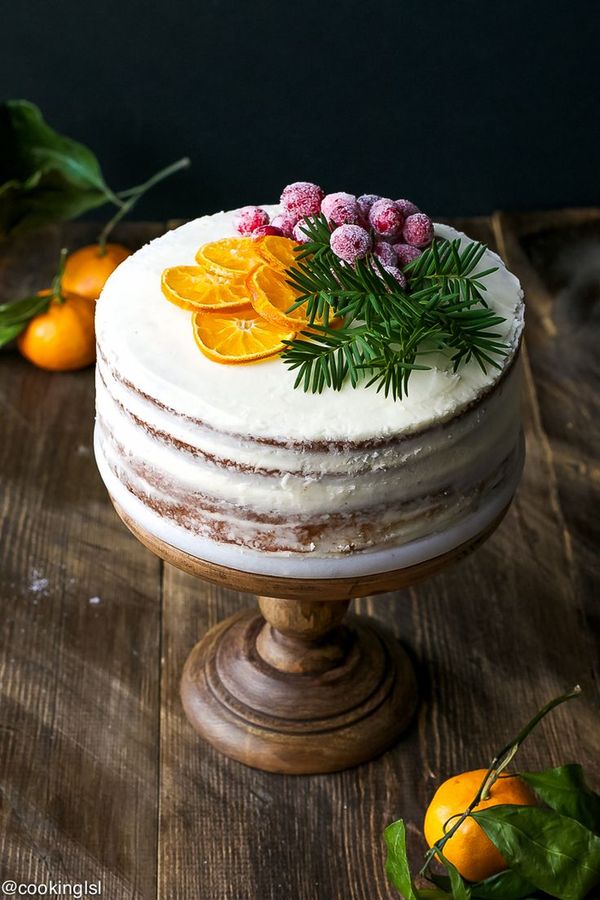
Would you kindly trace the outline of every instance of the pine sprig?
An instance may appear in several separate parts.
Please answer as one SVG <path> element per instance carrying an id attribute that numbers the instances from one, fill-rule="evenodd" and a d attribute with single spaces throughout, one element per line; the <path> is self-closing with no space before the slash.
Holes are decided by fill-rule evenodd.
<path id="1" fill-rule="evenodd" d="M 321 393 L 326 387 L 339 391 L 348 378 L 354 388 L 363 380 L 396 400 L 407 394 L 412 371 L 431 368 L 424 359 L 427 353 L 442 351 L 449 355 L 454 371 L 474 358 L 485 373 L 487 366 L 500 368 L 497 358 L 506 355 L 508 351 L 499 334 L 491 329 L 505 321 L 486 305 L 484 279 L 497 269 L 476 270 L 487 249 L 485 245 L 473 241 L 462 249 L 460 241 L 435 238 L 431 246 L 404 269 L 408 284 L 404 290 L 373 254 L 350 266 L 339 259 L 330 249 L 331 230 L 324 215 L 305 220 L 303 227 L 310 241 L 298 247 L 296 264 L 286 272 L 289 283 L 299 295 L 291 310 L 304 305 L 310 327 L 288 343 L 283 358 L 290 369 L 297 370 L 295 385 L 309 392 Z"/>

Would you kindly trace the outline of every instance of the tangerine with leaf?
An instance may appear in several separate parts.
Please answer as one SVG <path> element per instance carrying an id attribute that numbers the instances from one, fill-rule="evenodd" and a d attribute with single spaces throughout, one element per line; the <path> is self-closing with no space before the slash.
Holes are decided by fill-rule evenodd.
<path id="1" fill-rule="evenodd" d="M 103 245 L 100 242 L 82 247 L 69 255 L 66 260 L 62 281 L 63 290 L 67 293 L 73 294 L 93 300 L 97 300 L 108 278 L 125 259 L 131 255 L 131 251 L 119 243 L 107 243 Z"/>
<path id="2" fill-rule="evenodd" d="M 95 304 L 90 299 L 66 291 L 61 283 L 66 251 L 62 251 L 58 273 L 50 289 L 39 293 L 39 297 L 48 301 L 32 309 L 32 315 L 22 323 L 22 329 L 16 337 L 18 349 L 23 356 L 38 367 L 51 371 L 66 371 L 84 368 L 95 361 L 95 333 L 94 326 Z"/>
<path id="3" fill-rule="evenodd" d="M 466 880 L 476 882 L 481 881 L 507 868 L 507 863 L 478 823 L 469 815 L 443 847 L 443 854 Z M 430 848 L 439 841 L 469 805 L 487 774 L 484 768 L 459 774 L 446 780 L 437 790 L 426 812 L 424 824 L 424 834 Z M 481 799 L 473 808 L 472 812 L 504 804 L 528 806 L 538 805 L 534 793 L 519 776 L 501 776 L 492 783 L 485 799 Z"/>

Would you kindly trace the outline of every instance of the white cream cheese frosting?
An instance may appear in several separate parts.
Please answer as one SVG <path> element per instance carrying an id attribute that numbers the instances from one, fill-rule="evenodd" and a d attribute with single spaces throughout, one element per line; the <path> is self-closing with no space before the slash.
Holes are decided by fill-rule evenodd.
<path id="1" fill-rule="evenodd" d="M 107 282 L 98 306 L 96 324 L 98 344 L 125 378 L 136 384 L 143 384 L 150 395 L 172 409 L 195 418 L 222 431 L 288 441 L 357 441 L 418 429 L 457 413 L 500 377 L 494 368 L 485 375 L 473 359 L 454 374 L 449 360 L 441 354 L 427 360 L 433 369 L 411 373 L 409 396 L 396 403 L 371 389 L 354 390 L 348 382 L 340 392 L 326 391 L 319 396 L 292 389 L 295 377 L 279 358 L 251 365 L 222 366 L 202 356 L 193 340 L 189 313 L 167 302 L 161 293 L 160 276 L 165 267 L 194 264 L 194 254 L 201 244 L 233 235 L 235 211 L 202 217 L 156 239 L 121 264 Z M 506 268 L 498 256 L 488 251 L 480 262 L 479 271 L 495 266 L 499 269 L 486 279 L 488 304 L 506 320 L 495 329 L 510 346 L 511 352 L 504 362 L 508 365 L 517 347 L 523 324 L 522 292 L 517 279 Z M 442 237 L 467 239 L 448 226 L 436 225 L 436 233 Z M 279 207 L 265 206 L 274 215 Z"/>
<path id="2" fill-rule="evenodd" d="M 190 313 L 172 305 L 161 295 L 160 276 L 165 267 L 192 264 L 199 245 L 234 234 L 235 211 L 203 217 L 155 240 L 124 262 L 110 278 L 97 305 L 97 450 L 99 468 L 113 497 L 148 531 L 193 555 L 244 569 L 301 577 L 321 577 L 340 567 L 346 572 L 385 567 L 382 553 L 394 568 L 400 559 L 435 552 L 443 534 L 469 539 L 464 535 L 508 502 L 518 479 L 522 457 L 520 431 L 518 346 L 523 324 L 522 292 L 517 280 L 489 250 L 479 268 L 499 267 L 486 281 L 488 304 L 506 320 L 497 329 L 510 349 L 501 369 L 484 373 L 473 360 L 454 374 L 448 359 L 437 353 L 432 370 L 412 374 L 407 398 L 396 401 L 363 387 L 314 395 L 293 389 L 294 376 L 279 358 L 251 365 L 223 366 L 202 356 L 193 339 Z M 468 240 L 450 227 L 437 225 L 439 236 Z"/>

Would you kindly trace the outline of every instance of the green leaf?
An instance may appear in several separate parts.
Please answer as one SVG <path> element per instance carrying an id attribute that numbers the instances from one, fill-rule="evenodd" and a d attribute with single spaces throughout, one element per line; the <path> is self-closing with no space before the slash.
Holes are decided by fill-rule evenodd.
<path id="1" fill-rule="evenodd" d="M 3 326 L 0 323 L 0 348 L 8 344 L 16 338 L 26 327 L 26 322 Z"/>
<path id="2" fill-rule="evenodd" d="M 0 305 L 0 347 L 4 346 L 16 338 L 24 329 L 31 318 L 38 314 L 43 312 L 48 308 L 51 297 L 35 295 L 21 299 L 14 302 Z"/>
<path id="3" fill-rule="evenodd" d="M 387 827 L 384 832 L 384 838 L 387 848 L 387 854 L 385 867 L 388 878 L 403 896 L 405 900 L 419 900 L 414 888 L 406 852 L 406 831 L 404 821 L 398 820 Z"/>
<path id="4" fill-rule="evenodd" d="M 120 204 L 104 181 L 97 159 L 87 147 L 55 132 L 44 120 L 38 106 L 23 100 L 10 100 L 0 106 L 0 235 L 27 230 L 49 222 L 73 218 L 110 200 Z"/>
<path id="5" fill-rule="evenodd" d="M 441 854 L 443 863 L 447 870 L 449 876 L 453 900 L 470 900 L 471 896 L 471 892 L 469 886 L 468 888 L 455 866 Z"/>
<path id="6" fill-rule="evenodd" d="M 506 870 L 482 881 L 471 887 L 471 895 L 474 900 L 524 900 L 532 895 L 536 889 L 533 885 L 514 870 Z"/>
<path id="7" fill-rule="evenodd" d="M 533 790 L 542 801 L 556 811 L 571 818 L 575 819 L 583 825 L 596 833 L 600 833 L 600 796 L 589 788 L 585 781 L 583 769 L 579 764 L 571 764 L 545 770 L 540 772 L 522 773 L 521 777 Z"/>
<path id="8" fill-rule="evenodd" d="M 508 865 L 538 888 L 562 900 L 582 900 L 590 889 L 600 883 L 600 839 L 574 819 L 561 815 L 555 811 L 533 807 L 501 805 L 489 809 L 476 811 L 472 815 L 506 860 Z"/>

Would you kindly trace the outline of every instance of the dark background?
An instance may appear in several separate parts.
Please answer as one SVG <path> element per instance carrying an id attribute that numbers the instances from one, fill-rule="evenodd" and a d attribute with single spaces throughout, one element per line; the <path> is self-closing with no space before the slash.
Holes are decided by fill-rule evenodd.
<path id="1" fill-rule="evenodd" d="M 416 0 L 368 2 L 286 2 L 219 0 L 107 0 L 91 5 L 77 0 L 24 0 L 3 5 L 0 44 L 0 84 L 5 97 L 24 97 L 38 103 L 52 126 L 94 148 L 113 189 L 130 187 L 181 155 L 191 155 L 194 168 L 157 188 L 137 209 L 146 218 L 186 217 L 244 203 L 274 201 L 287 181 L 318 180 L 327 189 L 409 197 L 434 215 L 486 213 L 494 209 L 527 209 L 600 204 L 599 151 L 600 60 L 600 13 L 596 2 L 461 2 Z"/>

